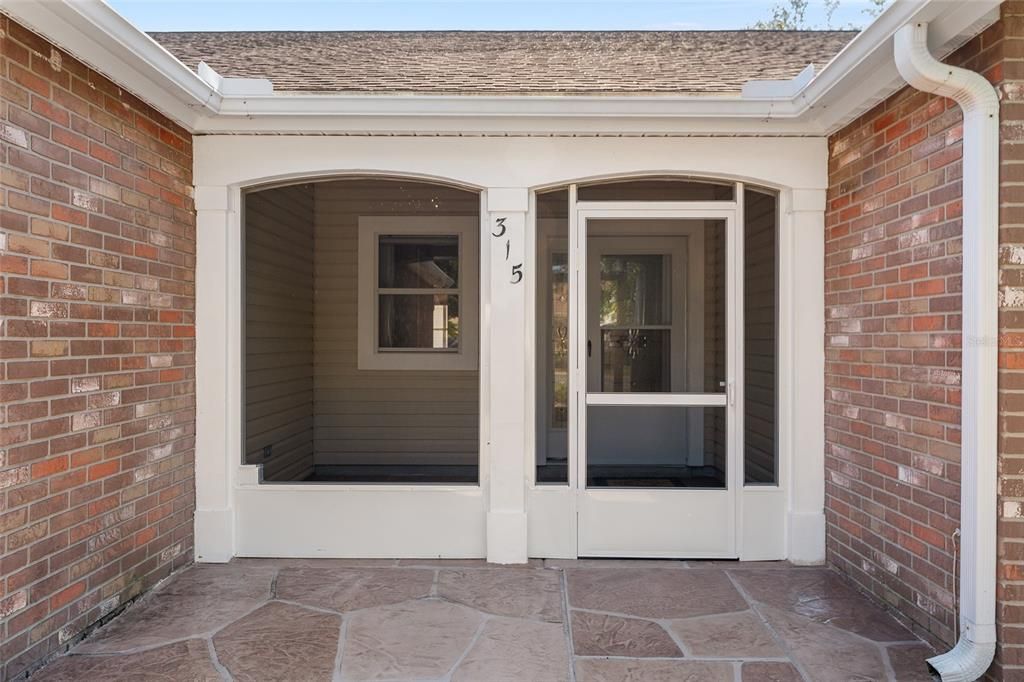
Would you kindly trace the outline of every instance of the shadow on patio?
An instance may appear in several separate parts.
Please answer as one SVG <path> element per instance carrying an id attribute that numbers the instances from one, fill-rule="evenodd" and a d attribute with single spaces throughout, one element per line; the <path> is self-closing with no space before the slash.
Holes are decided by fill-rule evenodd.
<path id="1" fill-rule="evenodd" d="M 816 680 L 930 680 L 924 661 L 933 651 L 826 568 L 796 568 L 783 563 L 742 564 L 723 562 L 640 561 L 546 561 L 519 568 L 497 567 L 474 561 L 251 560 L 222 565 L 196 565 L 171 579 L 33 677 L 42 680 L 215 680 L 226 679 L 315 680 L 433 679 L 448 680 L 689 680 L 704 682 Z"/>

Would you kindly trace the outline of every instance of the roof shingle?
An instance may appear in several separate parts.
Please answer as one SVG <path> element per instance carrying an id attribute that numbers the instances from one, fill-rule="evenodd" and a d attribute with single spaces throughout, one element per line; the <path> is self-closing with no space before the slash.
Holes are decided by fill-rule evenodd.
<path id="1" fill-rule="evenodd" d="M 224 77 L 269 78 L 278 91 L 378 93 L 469 94 L 736 94 L 749 79 L 790 79 L 809 64 L 824 65 L 857 34 L 852 31 L 586 31 L 558 32 L 534 31 L 500 32 L 465 31 L 405 32 L 165 32 L 149 34 L 192 69 L 203 60 Z"/>

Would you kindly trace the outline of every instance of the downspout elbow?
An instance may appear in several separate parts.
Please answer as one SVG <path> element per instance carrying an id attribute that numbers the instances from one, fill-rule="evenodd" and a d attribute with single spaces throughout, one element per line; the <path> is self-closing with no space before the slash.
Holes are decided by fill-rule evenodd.
<path id="1" fill-rule="evenodd" d="M 894 35 L 894 56 L 895 64 L 901 76 L 913 88 L 952 99 L 960 105 L 966 115 L 982 113 L 998 119 L 999 107 L 999 98 L 991 84 L 980 74 L 958 67 L 942 63 L 931 54 L 927 44 L 928 24 L 923 22 L 904 26 Z"/>
<path id="2" fill-rule="evenodd" d="M 972 682 L 981 678 L 988 669 L 994 659 L 995 649 L 995 641 L 981 643 L 972 641 L 966 637 L 961 637 L 950 651 L 928 660 L 929 667 L 938 674 L 942 682 Z"/>
<path id="3" fill-rule="evenodd" d="M 961 548 L 959 595 L 960 612 L 959 639 L 952 650 L 927 661 L 943 682 L 967 682 L 982 677 L 993 661 L 996 645 L 995 604 L 997 535 L 997 405 L 999 98 L 991 84 L 980 74 L 937 61 L 927 47 L 928 26 L 923 22 L 902 27 L 894 37 L 894 61 L 901 75 L 913 88 L 956 100 L 963 112 L 963 277 Z"/>

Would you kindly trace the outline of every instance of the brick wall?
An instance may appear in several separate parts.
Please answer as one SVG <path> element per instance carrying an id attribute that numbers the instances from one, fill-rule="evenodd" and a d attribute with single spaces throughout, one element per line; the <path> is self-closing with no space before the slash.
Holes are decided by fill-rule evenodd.
<path id="1" fill-rule="evenodd" d="M 830 184 L 826 244 L 826 482 L 829 562 L 903 616 L 918 632 L 942 645 L 955 641 L 954 607 L 957 594 L 952 533 L 959 527 L 960 431 L 961 229 L 961 114 L 953 102 L 907 89 L 883 102 L 830 139 Z M 947 60 L 983 73 L 998 88 L 1002 102 L 1002 158 L 1000 370 L 1000 473 L 999 649 L 992 676 L 1010 678 L 1024 675 L 1024 438 L 1024 203 L 1019 194 L 1024 182 L 1024 61 L 1024 2 L 1004 2 L 1001 19 Z"/>
<path id="2" fill-rule="evenodd" d="M 1014 1 L 1003 5 L 1001 63 L 990 77 L 997 85 L 1001 99 L 1001 124 L 1000 297 L 999 419 L 1000 429 L 1000 501 L 997 623 L 1000 644 L 997 654 L 997 663 L 992 672 L 995 679 L 1024 679 L 1024 2 Z M 993 30 L 993 42 L 999 36 Z"/>
<path id="3" fill-rule="evenodd" d="M 195 226 L 191 195 L 191 136 L 154 110 L 8 18 L 0 15 L 0 132 L 2 171 L 0 256 L 2 260 L 2 399 L 6 421 L 0 429 L 0 679 L 13 678 L 64 646 L 91 625 L 191 559 L 194 498 L 194 288 Z"/>

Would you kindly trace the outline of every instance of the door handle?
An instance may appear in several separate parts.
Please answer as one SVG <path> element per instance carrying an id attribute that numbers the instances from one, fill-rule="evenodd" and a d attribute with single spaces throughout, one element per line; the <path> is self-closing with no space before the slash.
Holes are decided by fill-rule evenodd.
<path id="1" fill-rule="evenodd" d="M 730 381 L 720 381 L 719 384 L 720 387 L 724 387 L 727 398 L 727 404 L 732 407 L 735 403 L 735 399 L 734 382 Z"/>
<path id="2" fill-rule="evenodd" d="M 587 357 L 589 358 L 591 357 L 592 349 L 592 344 L 591 340 L 588 339 L 587 344 Z"/>

